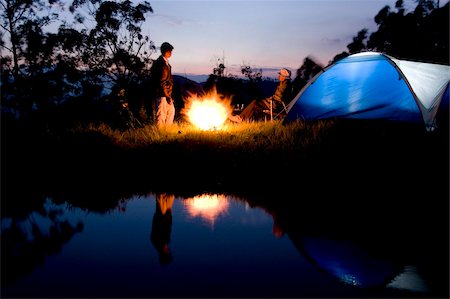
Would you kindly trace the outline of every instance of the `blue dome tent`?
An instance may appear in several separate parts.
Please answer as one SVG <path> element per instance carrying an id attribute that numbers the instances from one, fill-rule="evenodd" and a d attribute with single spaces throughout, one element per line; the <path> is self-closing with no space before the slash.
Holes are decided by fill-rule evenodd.
<path id="1" fill-rule="evenodd" d="M 382 119 L 420 123 L 424 123 L 427 130 L 433 130 L 436 125 L 436 116 L 441 103 L 448 103 L 448 99 L 443 99 L 448 93 L 450 77 L 450 66 L 412 61 L 400 60 L 378 52 L 363 52 L 357 54 L 353 54 L 326 67 L 313 78 L 307 84 L 288 105 L 288 113 L 284 122 L 289 122 L 299 119 L 309 120 L 331 118 Z"/>

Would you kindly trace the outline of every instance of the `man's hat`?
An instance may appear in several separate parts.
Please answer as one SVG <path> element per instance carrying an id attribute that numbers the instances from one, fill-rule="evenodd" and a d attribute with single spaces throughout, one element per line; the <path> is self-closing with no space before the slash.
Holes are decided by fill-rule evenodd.
<path id="1" fill-rule="evenodd" d="M 285 68 L 283 68 L 277 73 L 280 75 L 288 79 L 290 79 L 291 75 L 291 71 Z"/>

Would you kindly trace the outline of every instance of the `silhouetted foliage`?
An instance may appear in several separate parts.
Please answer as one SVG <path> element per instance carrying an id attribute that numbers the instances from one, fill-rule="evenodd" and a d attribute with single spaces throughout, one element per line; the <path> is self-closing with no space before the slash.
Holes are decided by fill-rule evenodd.
<path id="1" fill-rule="evenodd" d="M 357 36 L 353 37 L 353 42 L 347 45 L 347 47 L 349 51 L 350 54 L 358 53 L 367 48 L 364 42 L 365 41 L 367 37 L 368 29 L 365 28 L 358 32 Z"/>
<path id="2" fill-rule="evenodd" d="M 330 63 L 331 64 L 337 61 L 349 56 L 350 54 L 348 52 L 344 51 L 336 55 Z"/>
<path id="3" fill-rule="evenodd" d="M 61 1 L 44 1 L 40 0 L 36 1 L 26 0 L 1 0 L 0 5 L 2 13 L 0 15 L 0 26 L 9 36 L 9 44 L 4 43 L 3 40 L 1 46 L 6 50 L 10 52 L 12 56 L 12 61 L 13 73 L 16 78 L 19 74 L 19 62 L 21 62 L 27 46 L 32 46 L 32 41 L 30 42 L 29 36 L 23 34 L 29 31 L 30 24 L 37 24 L 37 27 L 33 28 L 38 30 L 42 27 L 49 24 L 56 16 L 51 10 L 52 5 L 57 4 Z M 44 9 L 49 12 L 46 16 L 38 13 Z M 36 38 L 33 42 L 39 42 Z M 26 37 L 28 37 L 28 41 L 27 43 Z"/>
<path id="4" fill-rule="evenodd" d="M 439 1 L 427 0 L 418 0 L 416 8 L 411 12 L 406 12 L 404 5 L 403 0 L 398 0 L 395 4 L 395 12 L 388 6 L 383 7 L 374 18 L 379 29 L 369 35 L 367 29 L 362 29 L 353 39 L 352 43 L 347 45 L 349 54 L 355 53 L 366 50 L 382 52 L 397 58 L 402 59 L 444 64 L 449 64 L 449 3 L 439 8 Z M 334 57 L 333 62 L 345 57 L 345 52 Z"/>
<path id="5" fill-rule="evenodd" d="M 61 76 L 61 70 L 58 66 L 58 57 L 56 53 L 56 46 L 58 42 L 54 35 L 43 33 L 42 28 L 52 22 L 58 16 L 52 12 L 52 7 L 60 1 L 5 1 L 0 2 L 2 8 L 1 21 L 1 26 L 9 40 L 8 42 L 2 42 L 2 47 L 5 52 L 9 52 L 11 56 L 4 55 L 1 62 L 2 72 L 2 112 L 7 111 L 12 112 L 23 118 L 35 117 L 37 111 L 48 114 L 51 107 L 60 103 L 68 92 L 68 85 Z M 41 15 L 43 10 L 47 11 L 48 15 Z"/>
<path id="6" fill-rule="evenodd" d="M 261 84 L 262 80 L 262 69 L 255 69 L 249 66 L 245 65 L 241 66 L 241 72 L 248 81 L 247 82 L 247 89 L 248 97 L 251 99 L 261 98 L 262 96 Z"/>
<path id="7" fill-rule="evenodd" d="M 143 96 L 137 93 L 142 89 L 136 87 L 143 83 L 151 63 L 150 54 L 156 49 L 149 38 L 141 33 L 141 25 L 147 13 L 154 12 L 147 1 L 136 4 L 129 1 L 74 1 L 70 9 L 75 14 L 75 21 L 82 22 L 88 19 L 78 12 L 85 5 L 90 5 L 91 19 L 95 19 L 95 25 L 81 30 L 69 27 L 64 20 L 56 33 L 48 33 L 43 31 L 44 26 L 50 24 L 57 15 L 51 14 L 42 17 L 37 11 L 58 6 L 58 1 L 6 1 L 0 2 L 5 11 L 0 15 L 2 28 L 9 36 L 2 34 L 2 47 L 12 56 L 5 55 L 1 60 L 2 90 L 2 113 L 46 130 L 59 128 L 63 125 L 72 125 L 77 122 L 98 122 L 107 111 L 100 111 L 106 106 L 102 104 L 102 97 L 107 95 L 109 87 L 112 93 L 110 98 L 114 98 L 115 90 L 126 89 L 130 103 L 138 103 Z M 5 43 L 3 39 L 10 37 Z"/>
<path id="8" fill-rule="evenodd" d="M 77 233 L 81 232 L 84 226 L 82 222 L 72 225 L 68 220 L 62 219 L 64 210 L 57 207 L 46 207 L 42 206 L 40 210 L 31 212 L 24 218 L 20 218 L 15 215 L 8 215 L 7 219 L 11 220 L 11 225 L 3 227 L 1 231 L 2 241 L 2 248 L 1 252 L 2 264 L 2 275 L 1 286 L 4 287 L 10 285 L 20 278 L 30 274 L 37 267 L 43 265 L 47 256 L 54 255 L 60 252 L 63 245 L 67 242 Z M 41 218 L 46 221 L 36 221 L 37 218 Z M 47 228 L 43 223 L 50 223 Z"/>
<path id="9" fill-rule="evenodd" d="M 307 83 L 312 78 L 323 69 L 323 66 L 319 63 L 316 62 L 313 57 L 309 56 L 304 59 L 302 66 L 297 70 L 297 72 L 296 76 L 292 83 L 293 89 L 293 95 L 295 96 Z"/>
<path id="10" fill-rule="evenodd" d="M 223 63 L 220 63 L 215 69 L 214 67 L 213 74 L 219 77 L 223 77 L 224 75 L 225 67 Z"/>

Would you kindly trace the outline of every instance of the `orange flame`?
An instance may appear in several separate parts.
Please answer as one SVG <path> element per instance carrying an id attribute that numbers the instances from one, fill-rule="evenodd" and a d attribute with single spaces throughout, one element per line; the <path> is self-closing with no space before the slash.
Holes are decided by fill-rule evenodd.
<path id="1" fill-rule="evenodd" d="M 210 92 L 201 96 L 194 94 L 190 94 L 185 101 L 185 107 L 182 111 L 183 114 L 191 124 L 202 130 L 217 130 L 221 129 L 232 112 L 231 99 L 217 94 L 215 89 Z"/>
<path id="2" fill-rule="evenodd" d="M 212 225 L 214 225 L 215 221 L 220 215 L 224 213 L 228 210 L 229 202 L 228 198 L 223 195 L 212 195 L 205 194 L 191 198 L 185 199 L 184 203 L 187 209 L 189 216 L 194 218 L 198 216 L 202 218 L 208 222 Z"/>

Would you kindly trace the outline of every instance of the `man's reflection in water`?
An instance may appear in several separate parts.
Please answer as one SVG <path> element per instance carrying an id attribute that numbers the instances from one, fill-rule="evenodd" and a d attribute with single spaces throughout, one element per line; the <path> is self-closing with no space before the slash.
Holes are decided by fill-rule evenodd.
<path id="1" fill-rule="evenodd" d="M 170 263 L 173 259 L 169 246 L 172 224 L 172 207 L 174 200 L 174 195 L 162 193 L 160 194 L 156 194 L 156 209 L 153 218 L 152 225 L 152 229 L 150 238 L 153 245 L 156 249 L 158 251 L 160 264 L 165 265 Z"/>

